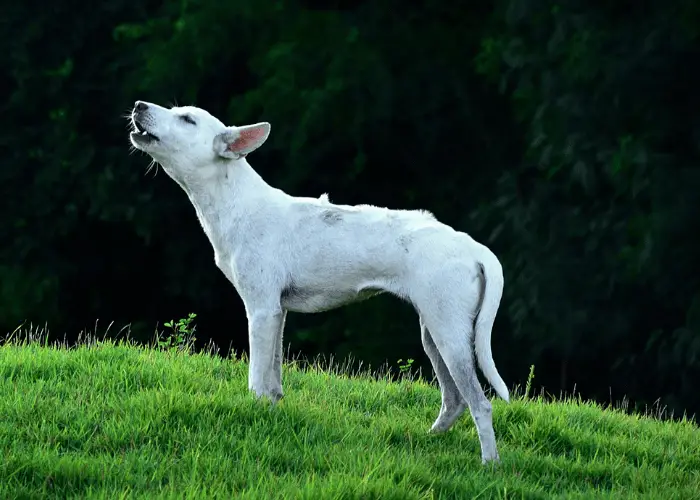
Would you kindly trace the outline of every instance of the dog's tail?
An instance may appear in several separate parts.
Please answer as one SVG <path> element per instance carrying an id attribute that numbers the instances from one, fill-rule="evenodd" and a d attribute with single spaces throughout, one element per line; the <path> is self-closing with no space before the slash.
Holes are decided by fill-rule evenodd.
<path id="1" fill-rule="evenodd" d="M 475 347 L 476 357 L 483 374 L 496 392 L 504 401 L 509 401 L 509 392 L 506 385 L 497 370 L 492 356 L 491 343 L 491 333 L 502 296 L 504 281 L 502 266 L 496 256 L 486 247 L 477 243 L 480 247 L 476 257 L 482 269 L 484 284 L 481 306 L 475 320 Z"/>

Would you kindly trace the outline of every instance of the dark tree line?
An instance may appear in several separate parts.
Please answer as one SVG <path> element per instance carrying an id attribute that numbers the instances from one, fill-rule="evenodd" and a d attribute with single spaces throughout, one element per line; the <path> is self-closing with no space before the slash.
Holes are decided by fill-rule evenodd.
<path id="1" fill-rule="evenodd" d="M 2 106 L 0 184 L 3 188 L 0 237 L 0 327 L 8 332 L 24 321 L 47 323 L 56 338 L 102 323 L 132 324 L 132 336 L 150 340 L 157 322 L 197 312 L 199 337 L 241 350 L 247 346 L 245 317 L 240 299 L 213 264 L 213 254 L 184 193 L 164 175 L 144 174 L 148 158 L 129 154 L 125 116 L 134 100 L 199 105 L 231 124 L 270 120 L 274 133 L 250 162 L 269 182 L 293 194 L 316 196 L 328 191 L 332 201 L 425 209 L 490 246 L 505 265 L 506 289 L 493 337 L 495 361 L 508 384 L 522 383 L 534 363 L 538 382 L 554 393 L 573 390 L 604 401 L 628 396 L 641 405 L 660 399 L 676 411 L 700 409 L 700 399 L 694 385 L 700 376 L 700 117 L 700 4 L 692 0 L 605 3 L 502 0 L 491 3 L 445 1 L 323 2 L 132 2 L 112 0 L 90 7 L 72 0 L 43 7 L 30 1 L 6 6 L 0 38 Z M 426 368 L 415 312 L 395 299 L 384 297 L 322 315 L 289 317 L 286 337 L 295 352 L 352 355 L 373 365 L 414 357 Z"/>

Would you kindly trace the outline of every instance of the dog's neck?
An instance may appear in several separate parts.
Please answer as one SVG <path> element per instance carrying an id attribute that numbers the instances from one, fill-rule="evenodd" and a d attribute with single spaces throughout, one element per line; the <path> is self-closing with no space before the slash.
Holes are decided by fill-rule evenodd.
<path id="1" fill-rule="evenodd" d="M 181 179 L 169 174 L 182 188 L 186 192 L 209 239 L 216 250 L 224 243 L 221 239 L 225 238 L 228 246 L 235 242 L 233 240 L 252 205 L 263 200 L 278 190 L 269 185 L 250 165 L 244 157 L 212 166 L 213 172 L 206 177 L 187 176 Z M 167 173 L 178 170 L 165 168 Z"/>

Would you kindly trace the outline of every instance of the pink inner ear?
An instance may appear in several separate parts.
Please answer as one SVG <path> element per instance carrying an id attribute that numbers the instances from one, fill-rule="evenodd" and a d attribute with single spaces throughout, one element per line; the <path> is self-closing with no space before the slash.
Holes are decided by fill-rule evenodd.
<path id="1" fill-rule="evenodd" d="M 227 150 L 234 152 L 238 152 L 245 151 L 249 149 L 264 136 L 265 132 L 264 127 L 256 127 L 254 128 L 248 128 L 239 131 L 239 136 L 227 146 Z"/>

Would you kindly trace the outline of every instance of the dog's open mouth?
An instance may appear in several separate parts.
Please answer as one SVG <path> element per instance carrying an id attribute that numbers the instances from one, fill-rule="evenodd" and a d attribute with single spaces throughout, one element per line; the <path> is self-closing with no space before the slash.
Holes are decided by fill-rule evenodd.
<path id="1" fill-rule="evenodd" d="M 138 119 L 134 119 L 133 123 L 135 131 L 131 133 L 131 137 L 136 140 L 142 143 L 147 143 L 156 142 L 160 139 L 155 135 L 147 131 L 144 125 Z"/>

